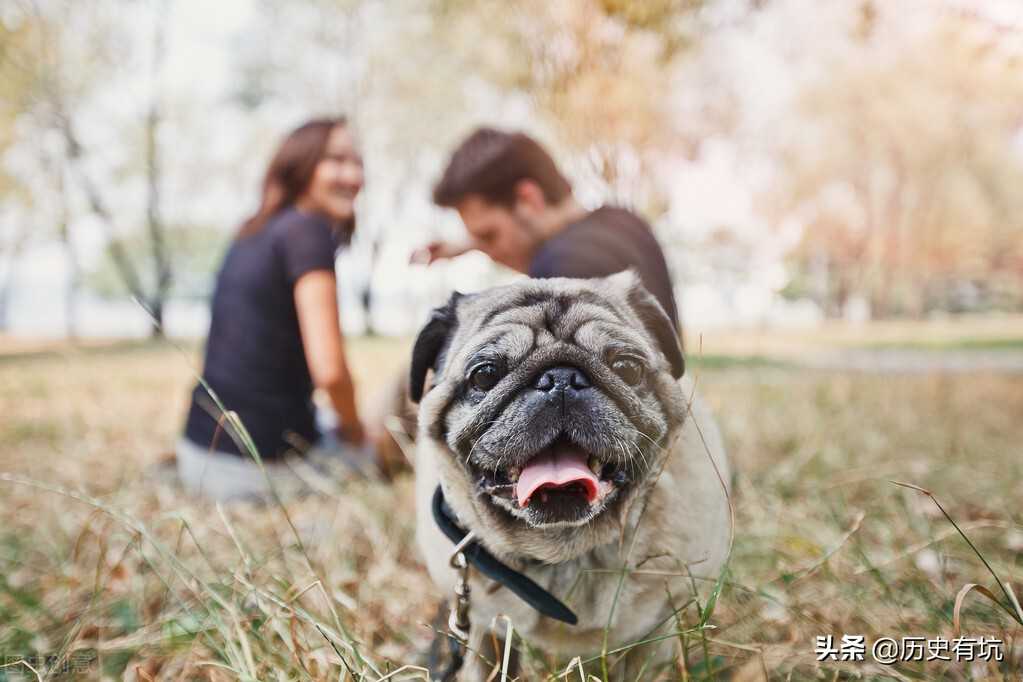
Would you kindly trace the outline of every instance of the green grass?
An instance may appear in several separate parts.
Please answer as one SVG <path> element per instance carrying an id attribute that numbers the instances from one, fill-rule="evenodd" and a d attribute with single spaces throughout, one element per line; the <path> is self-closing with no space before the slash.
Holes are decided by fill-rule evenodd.
<path id="1" fill-rule="evenodd" d="M 762 355 L 701 354 L 686 355 L 686 365 L 687 371 L 730 369 L 790 368 L 794 365 L 789 361 Z"/>
<path id="2" fill-rule="evenodd" d="M 6 396 L 0 434 L 0 567 L 0 657 L 78 654 L 88 661 L 84 678 L 175 679 L 379 679 L 404 665 L 421 663 L 440 597 L 415 555 L 412 479 L 350 485 L 341 494 L 290 501 L 285 509 L 240 505 L 222 509 L 184 496 L 171 485 L 147 478 L 146 469 L 171 448 L 183 418 L 198 348 L 188 348 L 188 358 L 160 343 L 97 352 L 58 351 L 0 364 L 0 395 Z M 736 539 L 726 581 L 713 609 L 673 594 L 680 608 L 666 635 L 674 642 L 676 661 L 667 670 L 649 665 L 647 679 L 725 680 L 790 679 L 1020 679 L 1021 629 L 1005 612 L 974 593 L 961 610 L 965 634 L 1004 637 L 1016 647 L 1001 664 L 908 663 L 895 666 L 817 662 L 812 652 L 815 634 L 951 637 L 955 597 L 964 584 L 974 582 L 1000 592 L 983 564 L 926 496 L 888 482 L 906 481 L 932 490 L 996 572 L 1014 587 L 1023 581 L 1023 386 L 1018 375 L 968 374 L 895 377 L 801 370 L 767 358 L 706 355 L 690 358 L 689 369 L 718 416 L 736 467 Z M 360 388 L 381 385 L 408 349 L 405 341 L 352 343 Z M 562 668 L 535 654 L 525 656 L 532 680 Z M 586 663 L 586 673 L 600 676 L 601 661 Z"/>
<path id="3" fill-rule="evenodd" d="M 863 347 L 871 349 L 890 350 L 957 351 L 965 350 L 974 351 L 1023 351 L 1023 338 L 964 338 L 960 339 L 939 339 L 933 340 L 923 339 L 911 341 L 865 343 Z"/>

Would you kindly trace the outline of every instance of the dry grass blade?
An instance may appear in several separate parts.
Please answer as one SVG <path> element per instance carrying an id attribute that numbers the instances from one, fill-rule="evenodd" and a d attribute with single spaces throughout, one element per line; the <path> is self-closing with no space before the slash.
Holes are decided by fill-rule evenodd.
<path id="1" fill-rule="evenodd" d="M 866 515 L 862 510 L 857 510 L 854 518 L 849 528 L 835 544 L 819 558 L 803 568 L 781 572 L 767 583 L 785 580 L 798 580 L 810 576 L 817 571 L 842 549 L 854 534 L 858 532 Z"/>
<path id="2" fill-rule="evenodd" d="M 421 666 L 411 664 L 402 666 L 394 671 L 378 679 L 377 682 L 384 682 L 393 678 L 407 671 L 414 671 L 415 675 L 409 679 L 420 679 L 429 682 L 431 679 L 429 670 Z"/>
<path id="3" fill-rule="evenodd" d="M 505 639 L 505 644 L 501 669 L 501 682 L 507 682 L 508 678 L 508 671 L 510 663 L 510 657 L 512 648 L 513 630 L 513 625 L 511 619 L 504 615 L 507 625 Z"/>
<path id="4" fill-rule="evenodd" d="M 18 666 L 23 666 L 29 669 L 36 677 L 39 682 L 42 682 L 42 677 L 37 669 L 31 665 L 27 660 L 17 660 L 9 663 L 0 664 L 0 671 L 6 668 L 15 668 Z"/>
<path id="5" fill-rule="evenodd" d="M 1014 608 L 1022 620 L 1023 618 L 1023 608 L 1020 603 L 1012 587 L 1009 583 L 1005 583 L 1004 586 L 1012 603 Z"/>
<path id="6" fill-rule="evenodd" d="M 248 455 L 252 458 L 265 477 L 274 507 L 278 509 L 290 529 L 299 552 L 303 558 L 308 569 L 322 585 L 322 577 L 313 564 L 301 535 L 279 493 L 272 477 L 268 475 L 262 458 L 251 435 L 236 412 L 229 410 L 202 374 L 197 371 L 193 365 L 189 363 L 194 378 L 203 388 L 209 398 L 213 400 L 219 412 L 219 416 L 214 413 L 219 425 L 222 418 L 230 424 Z M 333 601 L 328 597 L 327 604 L 334 622 L 335 627 L 349 643 L 354 643 L 354 638 L 338 614 Z M 351 648 L 356 660 L 364 669 L 368 668 L 378 675 L 382 674 L 371 660 L 364 657 L 359 647 L 353 644 Z M 169 344 L 187 361 L 188 353 L 180 346 L 172 342 Z M 242 547 L 238 545 L 239 552 L 245 557 Z M 227 522 L 221 510 L 221 517 L 227 525 Z"/>
<path id="7" fill-rule="evenodd" d="M 938 544 L 950 536 L 957 534 L 957 528 L 951 528 L 934 535 L 928 540 L 911 545 L 905 550 L 888 559 L 874 562 L 870 567 L 860 567 L 852 571 L 852 575 L 862 575 L 872 570 L 889 566 L 916 554 L 923 550 Z M 1011 523 L 994 521 L 979 521 L 962 526 L 964 530 L 998 529 L 1005 530 L 1012 528 Z"/>
<path id="8" fill-rule="evenodd" d="M 558 676 L 558 679 L 566 679 L 571 674 L 572 670 L 577 668 L 579 673 L 580 682 L 586 682 L 585 677 L 585 673 L 580 655 L 572 658 L 566 667 L 565 671 Z"/>
<path id="9" fill-rule="evenodd" d="M 988 561 L 951 516 L 940 503 L 931 491 L 916 485 L 892 480 L 892 484 L 921 492 L 931 499 L 943 515 L 953 526 L 981 561 L 995 580 L 1008 601 L 1008 605 L 1004 604 L 988 590 L 983 590 L 994 602 L 1020 624 L 1023 625 L 1023 611 L 1007 583 L 1002 581 Z M 960 595 L 965 596 L 962 589 Z M 969 592 L 964 586 L 964 591 Z"/>
<path id="10" fill-rule="evenodd" d="M 956 597 L 953 612 L 953 623 L 954 633 L 957 638 L 961 635 L 961 610 L 966 597 L 971 591 L 975 590 L 982 594 L 996 604 L 1002 606 L 996 596 L 987 588 L 976 583 L 968 583 L 961 588 Z"/>

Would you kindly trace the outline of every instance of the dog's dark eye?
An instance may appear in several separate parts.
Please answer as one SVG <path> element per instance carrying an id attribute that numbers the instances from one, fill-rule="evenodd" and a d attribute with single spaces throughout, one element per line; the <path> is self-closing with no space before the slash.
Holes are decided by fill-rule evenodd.
<path id="1" fill-rule="evenodd" d="M 474 368 L 469 376 L 469 382 L 473 387 L 482 391 L 489 391 L 497 384 L 501 377 L 500 371 L 496 365 L 492 363 L 487 363 Z"/>
<path id="2" fill-rule="evenodd" d="M 627 384 L 633 386 L 637 385 L 642 382 L 644 375 L 644 367 L 640 362 L 632 358 L 626 357 L 621 357 L 614 360 L 611 365 L 611 369 Z"/>

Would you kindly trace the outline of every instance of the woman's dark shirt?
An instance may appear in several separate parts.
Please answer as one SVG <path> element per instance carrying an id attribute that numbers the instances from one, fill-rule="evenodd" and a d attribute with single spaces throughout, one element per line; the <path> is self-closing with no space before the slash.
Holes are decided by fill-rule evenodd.
<path id="1" fill-rule="evenodd" d="M 206 347 L 203 377 L 227 408 L 236 412 L 262 456 L 271 458 L 318 440 L 312 396 L 313 387 L 303 348 L 293 293 L 295 281 L 312 270 L 333 271 L 338 242 L 328 220 L 290 208 L 275 215 L 255 234 L 236 239 L 229 250 L 217 279 L 211 310 L 211 324 Z M 184 435 L 196 444 L 235 454 L 243 452 L 225 421 L 218 430 L 217 415 L 221 414 L 201 384 L 194 389 Z"/>

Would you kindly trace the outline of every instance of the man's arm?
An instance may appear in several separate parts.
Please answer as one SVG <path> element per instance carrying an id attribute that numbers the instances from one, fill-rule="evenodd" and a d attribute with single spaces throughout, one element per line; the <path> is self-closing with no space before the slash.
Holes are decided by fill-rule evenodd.
<path id="1" fill-rule="evenodd" d="M 453 242 L 437 240 L 417 249 L 410 256 L 410 264 L 424 264 L 428 265 L 440 260 L 455 258 L 477 248 L 476 242 L 470 240 L 463 242 Z"/>

